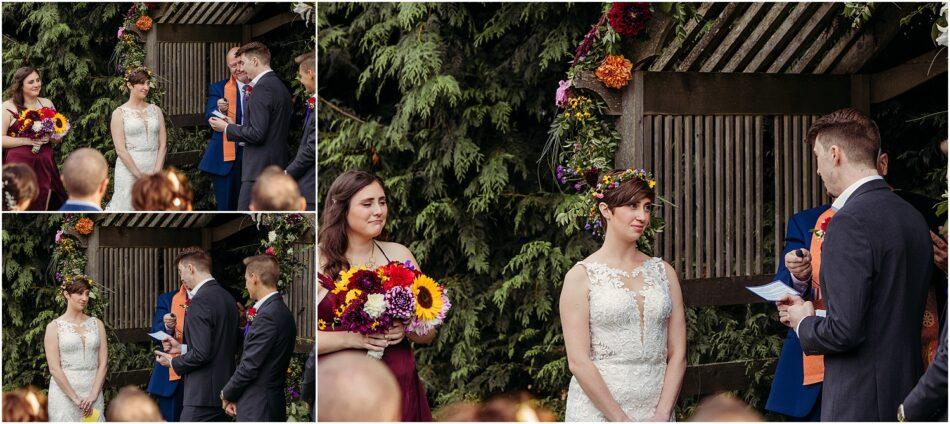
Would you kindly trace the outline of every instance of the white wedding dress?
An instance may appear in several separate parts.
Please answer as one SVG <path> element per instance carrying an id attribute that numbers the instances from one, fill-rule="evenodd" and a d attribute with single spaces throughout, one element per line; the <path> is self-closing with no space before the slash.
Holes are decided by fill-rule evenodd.
<path id="1" fill-rule="evenodd" d="M 157 160 L 160 119 L 159 108 L 152 104 L 148 104 L 145 109 L 141 111 L 123 106 L 118 107 L 122 114 L 123 120 L 126 149 L 139 170 L 143 173 L 148 174 L 153 172 Z M 132 211 L 132 188 L 136 179 L 122 161 L 121 158 L 117 158 L 114 174 L 114 191 L 110 202 L 106 208 L 107 211 Z"/>
<path id="2" fill-rule="evenodd" d="M 81 399 L 87 396 L 91 390 L 98 368 L 98 355 L 100 344 L 97 319 L 90 317 L 79 325 L 73 324 L 60 319 L 56 319 L 59 352 L 61 367 L 69 384 Z M 49 422 L 77 422 L 82 421 L 83 415 L 79 408 L 58 385 L 51 377 L 49 386 L 48 403 Z M 104 421 L 104 401 L 101 390 L 93 407 L 100 412 L 99 421 Z"/>
<path id="3" fill-rule="evenodd" d="M 652 258 L 630 273 L 593 262 L 579 262 L 586 268 L 589 279 L 589 315 L 591 350 L 590 356 L 605 381 L 612 396 L 632 420 L 641 421 L 652 418 L 662 390 L 667 362 L 667 328 L 672 309 L 668 280 L 663 261 L 659 258 Z M 565 421 L 605 421 L 605 416 L 588 397 L 576 379 L 572 377 L 569 387 L 566 406 Z M 632 287 L 643 287 L 636 293 L 625 287 L 624 281 L 633 282 Z"/>

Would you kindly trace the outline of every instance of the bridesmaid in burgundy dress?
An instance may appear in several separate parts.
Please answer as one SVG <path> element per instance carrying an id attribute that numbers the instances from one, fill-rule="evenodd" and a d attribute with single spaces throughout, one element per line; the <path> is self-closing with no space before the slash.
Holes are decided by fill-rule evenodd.
<path id="1" fill-rule="evenodd" d="M 10 98 L 3 103 L 3 117 L 0 121 L 2 137 L 2 148 L 3 164 L 14 163 L 22 163 L 32 168 L 37 177 L 39 192 L 36 198 L 30 205 L 30 211 L 58 210 L 67 197 L 54 157 L 53 150 L 48 139 L 44 141 L 39 140 L 35 141 L 24 137 L 18 137 L 9 130 L 10 126 L 18 118 L 21 111 L 28 109 L 38 109 L 44 107 L 56 109 L 50 100 L 39 97 L 42 83 L 39 73 L 32 67 L 22 67 L 15 72 L 10 87 Z M 39 148 L 38 153 L 33 153 L 34 146 Z"/>
<path id="2" fill-rule="evenodd" d="M 432 417 L 424 388 L 418 376 L 413 352 L 409 341 L 428 345 L 435 337 L 435 329 L 423 336 L 405 334 L 405 325 L 399 322 L 386 334 L 366 336 L 353 332 L 342 331 L 333 327 L 334 311 L 333 281 L 344 268 L 363 265 L 374 268 L 388 263 L 392 260 L 401 262 L 410 261 L 418 268 L 415 258 L 407 248 L 397 243 L 377 241 L 385 225 L 388 213 L 384 188 L 381 181 L 375 175 L 361 171 L 347 171 L 334 181 L 326 198 L 318 240 L 320 249 L 320 269 L 318 293 L 318 352 L 319 356 L 347 349 L 384 350 L 382 360 L 394 374 L 402 393 L 402 421 L 431 421 Z"/>

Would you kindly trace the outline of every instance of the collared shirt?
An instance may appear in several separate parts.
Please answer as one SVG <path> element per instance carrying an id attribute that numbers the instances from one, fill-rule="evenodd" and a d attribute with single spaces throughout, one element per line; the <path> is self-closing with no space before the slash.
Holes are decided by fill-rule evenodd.
<path id="1" fill-rule="evenodd" d="M 213 277 L 209 277 L 201 282 L 197 285 L 196 285 L 194 289 L 188 291 L 188 298 L 191 299 L 195 296 L 200 288 L 206 283 L 215 279 Z"/>
<path id="2" fill-rule="evenodd" d="M 832 204 L 831 208 L 837 211 L 842 208 L 857 189 L 863 185 L 874 180 L 883 179 L 880 175 L 874 175 L 859 179 L 846 188 L 835 200 Z M 805 317 L 796 325 L 795 330 L 797 336 L 799 333 L 799 327 L 806 317 Z M 797 279 L 793 277 L 793 281 Z"/>
<path id="3" fill-rule="evenodd" d="M 253 308 L 257 311 L 258 311 L 265 301 L 271 297 L 279 293 L 275 290 L 262 298 L 256 302 L 253 306 Z"/>
<path id="4" fill-rule="evenodd" d="M 262 77 L 263 76 L 269 72 L 272 72 L 272 68 L 268 68 L 262 72 L 255 77 L 250 83 L 252 87 L 256 86 L 258 82 Z"/>
<path id="5" fill-rule="evenodd" d="M 66 203 L 74 205 L 79 205 L 91 207 L 96 209 L 97 210 L 102 211 L 102 210 L 101 206 L 97 204 L 92 202 L 76 200 L 71 200 L 71 199 L 66 201 Z"/>

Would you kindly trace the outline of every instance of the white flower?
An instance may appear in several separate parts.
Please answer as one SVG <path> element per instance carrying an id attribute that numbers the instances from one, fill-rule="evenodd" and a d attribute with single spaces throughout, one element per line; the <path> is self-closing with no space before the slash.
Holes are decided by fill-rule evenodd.
<path id="1" fill-rule="evenodd" d="M 368 294 L 366 302 L 364 305 L 364 310 L 371 318 L 375 319 L 379 317 L 386 310 L 387 306 L 384 294 Z"/>
<path id="2" fill-rule="evenodd" d="M 939 45 L 946 47 L 950 46 L 948 43 L 948 26 L 940 26 L 938 23 L 936 26 L 938 30 L 939 34 L 936 39 L 935 42 Z M 941 8 L 939 16 L 944 17 L 945 21 L 950 21 L 950 18 L 947 17 L 948 5 L 944 4 L 945 5 Z"/>
<path id="3" fill-rule="evenodd" d="M 275 231 L 270 231 L 268 234 L 268 239 L 270 243 L 274 243 L 276 241 L 277 237 L 277 235 Z"/>
<path id="4" fill-rule="evenodd" d="M 305 20 L 305 24 L 309 26 L 309 24 L 312 20 L 313 12 L 313 7 L 310 3 L 304 2 L 297 2 L 294 6 L 293 11 L 299 15 Z"/>
<path id="5" fill-rule="evenodd" d="M 41 122 L 37 121 L 32 125 L 32 130 L 37 133 L 41 131 L 43 127 Z"/>

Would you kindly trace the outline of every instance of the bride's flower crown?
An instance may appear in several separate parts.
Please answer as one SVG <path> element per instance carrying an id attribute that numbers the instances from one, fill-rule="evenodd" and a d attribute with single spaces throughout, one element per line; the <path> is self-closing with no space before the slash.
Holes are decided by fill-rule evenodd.
<path id="1" fill-rule="evenodd" d="M 137 66 L 126 70 L 124 75 L 124 79 L 125 83 L 131 83 L 130 79 L 132 75 L 136 73 L 141 71 L 146 73 L 149 79 L 152 79 L 153 75 L 151 70 L 144 66 Z"/>

